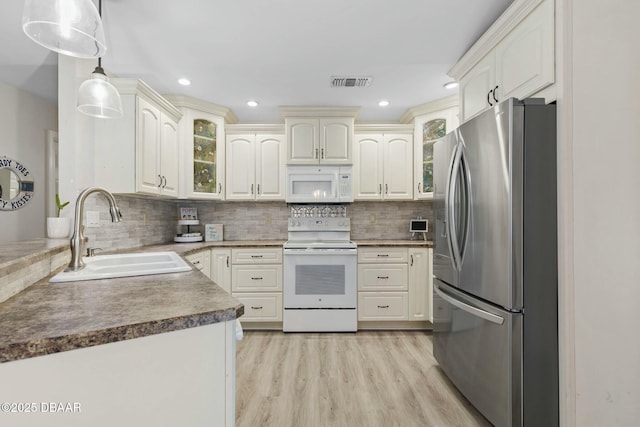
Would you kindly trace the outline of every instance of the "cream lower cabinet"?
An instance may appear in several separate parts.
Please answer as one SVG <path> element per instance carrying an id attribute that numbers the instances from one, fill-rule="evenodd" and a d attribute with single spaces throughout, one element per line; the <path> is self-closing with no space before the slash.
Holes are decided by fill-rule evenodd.
<path id="1" fill-rule="evenodd" d="M 409 320 L 416 321 L 428 321 L 433 322 L 432 298 L 433 289 L 432 268 L 432 248 L 408 248 L 409 261 L 408 270 L 409 274 L 408 283 L 409 305 Z"/>
<path id="2" fill-rule="evenodd" d="M 260 201 L 285 200 L 285 146 L 283 133 L 244 133 L 238 134 L 232 133 L 243 125 L 227 127 L 226 146 L 226 200 L 253 200 Z"/>
<path id="3" fill-rule="evenodd" d="M 211 250 L 211 278 L 216 284 L 227 292 L 231 294 L 231 249 L 220 249 L 216 248 Z"/>
<path id="4" fill-rule="evenodd" d="M 206 249 L 184 256 L 190 262 L 199 270 L 209 278 L 212 279 L 211 264 L 211 249 Z"/>
<path id="5" fill-rule="evenodd" d="M 179 178 L 179 161 L 178 122 L 182 115 L 176 108 L 142 81 L 133 79 L 111 79 L 121 95 L 123 108 L 123 118 L 116 120 L 94 120 L 94 182 L 96 186 L 103 187 L 114 193 L 137 193 L 174 198 L 178 196 Z"/>
<path id="6" fill-rule="evenodd" d="M 377 322 L 394 321 L 431 321 L 430 248 L 377 247 L 373 248 L 365 247 L 358 249 L 358 320 L 362 322 L 373 321 Z"/>
<path id="7" fill-rule="evenodd" d="M 355 137 L 354 152 L 354 166 L 355 184 L 354 196 L 355 200 L 408 200 L 413 199 L 413 147 L 413 127 L 409 127 L 406 133 L 357 133 Z"/>
<path id="8" fill-rule="evenodd" d="M 247 322 L 282 322 L 283 307 L 282 298 L 283 273 L 282 258 L 282 248 L 235 248 L 231 250 L 231 287 L 232 295 L 245 305 L 245 314 L 241 318 L 243 325 Z"/>

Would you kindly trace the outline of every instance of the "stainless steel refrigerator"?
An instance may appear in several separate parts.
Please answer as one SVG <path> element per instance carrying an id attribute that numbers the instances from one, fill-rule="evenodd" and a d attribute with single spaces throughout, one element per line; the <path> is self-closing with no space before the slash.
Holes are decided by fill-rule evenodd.
<path id="1" fill-rule="evenodd" d="M 434 145 L 434 201 L 435 223 L 434 254 L 434 318 L 433 353 L 443 371 L 472 404 L 495 426 L 557 426 L 559 422 L 558 393 L 556 171 L 556 105 L 546 105 L 539 99 L 518 100 L 510 98 L 463 124 Z"/>

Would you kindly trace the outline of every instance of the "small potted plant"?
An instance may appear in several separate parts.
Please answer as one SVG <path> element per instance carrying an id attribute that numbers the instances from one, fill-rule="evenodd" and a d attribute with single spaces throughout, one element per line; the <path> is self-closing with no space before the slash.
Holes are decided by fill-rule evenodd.
<path id="1" fill-rule="evenodd" d="M 58 194 L 56 194 L 55 199 L 57 210 L 57 217 L 47 217 L 47 236 L 50 238 L 64 238 L 69 237 L 70 231 L 70 218 L 62 217 L 60 216 L 62 211 L 69 203 L 69 201 L 62 203 Z"/>

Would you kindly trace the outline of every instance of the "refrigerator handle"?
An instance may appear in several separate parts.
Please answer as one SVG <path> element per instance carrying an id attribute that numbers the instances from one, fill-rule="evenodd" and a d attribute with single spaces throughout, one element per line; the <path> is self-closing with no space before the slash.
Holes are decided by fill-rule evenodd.
<path id="1" fill-rule="evenodd" d="M 504 323 L 504 318 L 471 305 L 465 303 L 449 295 L 442 291 L 438 285 L 434 283 L 434 289 L 437 294 L 444 300 L 454 306 L 468 313 L 486 320 L 496 324 L 501 325 Z"/>
<path id="2" fill-rule="evenodd" d="M 455 201 L 458 189 L 457 186 L 457 178 L 459 174 L 462 156 L 462 148 L 460 144 L 457 144 L 453 158 L 454 158 L 452 167 L 450 173 L 450 178 L 447 197 L 448 215 L 448 223 L 449 245 L 455 269 L 460 271 L 462 267 L 462 262 L 459 244 L 458 243 L 458 231 L 456 228 L 458 213 Z"/>

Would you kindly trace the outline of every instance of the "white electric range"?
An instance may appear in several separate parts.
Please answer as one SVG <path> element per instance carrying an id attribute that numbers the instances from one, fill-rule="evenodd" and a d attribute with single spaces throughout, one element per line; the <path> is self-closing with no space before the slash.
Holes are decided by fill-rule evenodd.
<path id="1" fill-rule="evenodd" d="M 305 211 L 305 215 L 292 216 L 288 222 L 288 240 L 284 245 L 284 260 L 283 331 L 288 332 L 322 332 L 357 331 L 357 284 L 356 280 L 357 260 L 357 245 L 350 240 L 350 219 L 346 217 L 346 208 L 343 216 L 324 207 Z M 318 212 L 319 216 L 311 215 Z"/>

